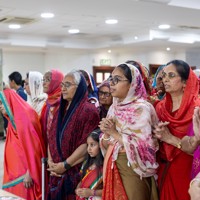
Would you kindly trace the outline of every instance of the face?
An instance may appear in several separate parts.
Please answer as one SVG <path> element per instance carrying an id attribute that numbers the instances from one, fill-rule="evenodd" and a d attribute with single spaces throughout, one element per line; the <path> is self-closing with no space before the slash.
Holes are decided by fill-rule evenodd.
<path id="1" fill-rule="evenodd" d="M 78 86 L 75 82 L 73 77 L 71 76 L 66 75 L 63 80 L 61 84 L 61 90 L 63 97 L 63 99 L 68 100 L 66 101 L 71 102 L 74 96 Z"/>
<path id="2" fill-rule="evenodd" d="M 24 88 L 28 95 L 31 95 L 29 84 L 29 82 L 28 78 L 26 78 L 24 84 Z"/>
<path id="3" fill-rule="evenodd" d="M 91 138 L 93 137 L 88 137 L 87 140 L 87 150 L 88 154 L 92 157 L 96 157 L 98 154 L 100 150 L 99 147 L 99 143 L 96 141 Z"/>
<path id="4" fill-rule="evenodd" d="M 110 106 L 112 103 L 112 97 L 110 91 L 111 90 L 107 87 L 105 86 L 101 86 L 103 87 L 99 88 L 98 94 L 99 96 L 99 102 L 101 105 L 105 105 Z"/>
<path id="5" fill-rule="evenodd" d="M 182 94 L 186 85 L 185 81 L 182 81 L 182 80 L 175 67 L 173 64 L 169 64 L 171 65 L 166 66 L 163 70 L 162 74 L 163 82 L 165 89 L 165 91 L 171 94 Z"/>
<path id="6" fill-rule="evenodd" d="M 10 81 L 12 80 L 9 80 L 9 86 L 11 89 L 15 89 L 14 88 L 15 83 L 14 80 Z"/>
<path id="7" fill-rule="evenodd" d="M 121 69 L 117 67 L 117 68 L 114 69 L 112 73 L 112 77 L 110 83 L 110 87 L 111 95 L 114 97 L 116 97 L 120 99 L 120 101 L 123 101 L 126 97 L 128 93 L 130 86 L 131 85 Z"/>
<path id="8" fill-rule="evenodd" d="M 164 92 L 165 90 L 162 78 L 162 74 L 163 70 L 159 71 L 159 73 L 157 74 L 156 81 L 156 86 L 158 92 L 160 90 Z"/>
<path id="9" fill-rule="evenodd" d="M 51 80 L 51 72 L 48 72 L 44 74 L 43 81 L 43 91 L 44 93 L 48 93 L 49 89 L 49 87 Z"/>
<path id="10" fill-rule="evenodd" d="M 7 114 L 6 110 L 4 106 L 0 100 L 0 111 L 3 115 Z"/>

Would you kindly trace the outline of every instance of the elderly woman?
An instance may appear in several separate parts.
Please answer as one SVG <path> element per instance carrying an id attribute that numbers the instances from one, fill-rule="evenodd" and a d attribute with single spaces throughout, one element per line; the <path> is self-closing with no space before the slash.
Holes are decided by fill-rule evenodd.
<path id="1" fill-rule="evenodd" d="M 49 190 L 48 199 L 55 200 L 75 199 L 75 189 L 80 180 L 79 173 L 80 167 L 80 163 L 83 161 L 86 154 L 87 144 L 86 146 L 86 141 L 88 134 L 94 130 L 98 126 L 99 122 L 99 114 L 97 109 L 94 104 L 89 103 L 88 100 L 87 86 L 84 78 L 79 72 L 75 71 L 74 72 L 68 73 L 61 84 L 62 95 L 59 110 L 55 113 L 55 117 L 53 119 L 51 128 L 49 132 L 48 138 L 49 150 L 48 158 L 49 168 L 51 175 L 49 183 Z"/>
<path id="2" fill-rule="evenodd" d="M 157 165 L 156 160 L 157 142 L 152 136 L 152 127 L 157 121 L 157 115 L 152 105 L 146 101 L 146 91 L 140 74 L 137 68 L 129 64 L 121 64 L 115 68 L 110 79 L 110 83 L 111 93 L 113 97 L 113 103 L 110 108 L 106 117 L 100 123 L 100 127 L 104 134 L 101 139 L 102 151 L 107 150 L 106 156 L 104 162 L 104 180 L 103 199 L 108 200 L 122 199 L 125 200 L 129 199 L 140 200 L 156 200 L 157 196 L 154 176 L 156 173 Z"/>
<path id="3" fill-rule="evenodd" d="M 14 91 L 6 88 L 3 92 L 0 92 L 0 110 L 8 120 L 7 135 L 5 144 L 4 159 L 4 166 L 3 189 L 14 194 L 19 196 L 27 200 L 40 200 L 42 191 L 41 184 L 41 158 L 45 157 L 44 144 L 41 131 L 39 119 L 37 114 L 30 105 L 26 102 Z"/>
<path id="4" fill-rule="evenodd" d="M 43 81 L 43 92 L 47 94 L 48 96 L 48 97 L 45 104 L 42 109 L 41 114 L 41 124 L 44 137 L 45 141 L 46 144 L 47 142 L 47 138 L 48 132 L 51 127 L 51 125 L 54 114 L 58 109 L 60 101 L 61 94 L 61 90 L 60 85 L 64 77 L 64 74 L 58 70 L 54 70 L 49 71 L 44 74 Z"/>
<path id="5" fill-rule="evenodd" d="M 162 77 L 166 93 L 166 97 L 156 105 L 156 109 L 160 122 L 154 129 L 155 136 L 162 141 L 158 155 L 159 162 L 158 181 L 160 200 L 176 199 L 177 200 L 189 200 L 190 198 L 188 193 L 189 183 L 191 179 L 191 174 L 193 159 L 192 155 L 199 143 L 199 138 L 187 135 L 192 124 L 192 120 L 194 109 L 197 103 L 199 86 L 197 77 L 186 62 L 179 60 L 173 60 L 167 64 L 163 71 Z"/>
<path id="6" fill-rule="evenodd" d="M 38 114 L 39 115 L 40 115 L 42 108 L 47 98 L 47 96 L 44 92 L 43 94 L 43 75 L 39 72 L 35 71 L 31 71 L 26 74 L 25 84 L 24 82 L 24 87 L 26 91 L 29 96 L 27 96 L 31 99 L 28 101 L 33 108 L 35 109 Z"/>
<path id="7" fill-rule="evenodd" d="M 107 80 L 103 82 L 98 86 L 98 87 L 99 105 L 100 103 L 99 111 L 100 109 L 100 119 L 105 118 L 107 114 L 108 110 L 112 103 L 112 96 L 110 90 L 110 85 L 108 81 Z"/>

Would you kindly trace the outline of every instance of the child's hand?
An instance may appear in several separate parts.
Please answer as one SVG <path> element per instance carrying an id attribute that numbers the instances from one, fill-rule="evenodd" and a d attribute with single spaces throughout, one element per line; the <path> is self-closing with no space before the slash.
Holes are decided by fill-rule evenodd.
<path id="1" fill-rule="evenodd" d="M 88 198 L 89 196 L 93 196 L 93 191 L 91 189 L 87 188 L 80 188 L 76 189 L 75 193 L 76 191 L 76 195 L 79 195 L 77 196 Z"/>

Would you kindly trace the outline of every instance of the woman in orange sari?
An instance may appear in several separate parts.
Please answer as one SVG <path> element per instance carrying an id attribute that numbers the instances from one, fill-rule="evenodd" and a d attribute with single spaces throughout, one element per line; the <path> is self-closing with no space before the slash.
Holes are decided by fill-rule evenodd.
<path id="1" fill-rule="evenodd" d="M 0 93 L 0 110 L 8 120 L 7 136 L 6 137 L 4 159 L 4 168 L 3 189 L 14 194 L 19 196 L 27 200 L 41 200 L 41 158 L 45 156 L 44 146 L 38 114 L 32 109 L 30 105 L 23 100 L 17 93 L 9 89 L 7 89 Z"/>
<path id="2" fill-rule="evenodd" d="M 191 175 L 193 159 L 192 155 L 199 142 L 197 137 L 188 135 L 192 122 L 192 118 L 195 106 L 197 106 L 199 86 L 198 79 L 192 70 L 186 62 L 179 60 L 173 60 L 167 64 L 163 71 L 162 77 L 166 93 L 166 97 L 156 105 L 156 109 L 160 122 L 155 128 L 154 132 L 156 137 L 161 140 L 158 156 L 159 167 L 158 174 L 158 181 L 160 200 L 189 200 L 190 198 L 188 193 L 189 183 L 191 179 Z"/>

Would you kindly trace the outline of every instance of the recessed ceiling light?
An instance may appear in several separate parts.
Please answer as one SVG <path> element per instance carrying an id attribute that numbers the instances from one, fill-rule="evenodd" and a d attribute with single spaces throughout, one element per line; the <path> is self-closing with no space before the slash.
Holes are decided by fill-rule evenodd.
<path id="1" fill-rule="evenodd" d="M 166 50 L 169 51 L 171 50 L 170 47 L 167 47 Z"/>
<path id="2" fill-rule="evenodd" d="M 109 50 L 108 49 L 108 53 L 111 53 L 113 51 Z"/>
<path id="3" fill-rule="evenodd" d="M 20 29 L 21 27 L 21 25 L 19 24 L 10 24 L 8 27 L 11 29 Z"/>
<path id="4" fill-rule="evenodd" d="M 136 40 L 139 38 L 136 36 L 133 38 Z"/>
<path id="5" fill-rule="evenodd" d="M 104 22 L 107 24 L 117 24 L 118 22 L 118 20 L 114 19 L 109 19 Z"/>
<path id="6" fill-rule="evenodd" d="M 75 34 L 80 32 L 79 29 L 71 29 L 67 31 L 71 34 Z"/>
<path id="7" fill-rule="evenodd" d="M 166 24 L 161 24 L 163 25 L 159 25 L 158 28 L 161 29 L 169 29 L 170 27 L 170 25 Z"/>
<path id="8" fill-rule="evenodd" d="M 53 18 L 54 16 L 54 14 L 52 13 L 42 13 L 41 16 L 43 18 Z"/>

